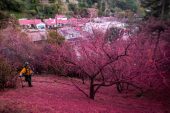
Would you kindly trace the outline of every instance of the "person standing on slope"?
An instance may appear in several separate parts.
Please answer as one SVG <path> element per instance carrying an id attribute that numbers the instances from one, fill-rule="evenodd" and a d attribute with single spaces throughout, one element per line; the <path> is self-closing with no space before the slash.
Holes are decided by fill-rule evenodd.
<path id="1" fill-rule="evenodd" d="M 25 77 L 25 81 L 28 82 L 28 86 L 31 87 L 32 87 L 32 78 L 33 72 L 28 62 L 25 62 L 23 67 L 19 74 L 20 79 L 21 77 Z M 23 85 L 22 83 L 22 87 L 25 87 Z M 22 82 L 22 81 L 21 80 L 21 82 Z"/>

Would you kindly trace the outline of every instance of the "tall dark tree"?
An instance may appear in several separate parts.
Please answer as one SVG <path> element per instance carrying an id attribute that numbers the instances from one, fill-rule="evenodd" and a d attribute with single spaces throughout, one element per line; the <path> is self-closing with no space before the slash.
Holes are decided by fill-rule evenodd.
<path id="1" fill-rule="evenodd" d="M 148 16 L 160 17 L 161 18 L 166 18 L 170 17 L 170 12 L 169 14 L 170 10 L 170 1 L 168 0 L 141 0 L 142 5 L 145 9 L 146 7 L 146 12 Z"/>
<path id="2" fill-rule="evenodd" d="M 137 2 L 136 0 L 117 0 L 115 1 L 116 7 L 117 7 L 123 10 L 130 10 L 134 12 L 136 12 L 138 7 Z"/>
<path id="3" fill-rule="evenodd" d="M 23 0 L 0 0 L 0 10 L 4 10 L 15 11 L 22 11 L 24 8 L 24 4 Z"/>

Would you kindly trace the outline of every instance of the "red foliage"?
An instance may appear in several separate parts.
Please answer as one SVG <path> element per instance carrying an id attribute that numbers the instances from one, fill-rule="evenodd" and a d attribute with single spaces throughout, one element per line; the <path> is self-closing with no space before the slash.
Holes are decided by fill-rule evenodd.
<path id="1" fill-rule="evenodd" d="M 170 76 L 169 78 L 170 70 L 170 55 L 169 42 L 170 31 L 169 22 L 159 21 L 151 19 L 147 22 L 141 26 L 141 31 L 137 34 L 130 36 L 128 40 L 124 41 L 120 39 L 115 41 L 110 41 L 106 40 L 105 34 L 96 31 L 94 35 L 75 42 L 74 43 L 66 42 L 60 45 L 56 45 L 48 44 L 37 45 L 29 41 L 24 34 L 19 31 L 15 29 L 8 28 L 0 32 L 0 54 L 11 62 L 15 65 L 19 65 L 22 61 L 29 61 L 35 66 L 36 70 L 45 71 L 52 73 L 63 75 L 68 75 L 73 72 L 82 78 L 89 80 L 89 92 L 85 91 L 79 87 L 73 82 L 75 86 L 87 96 L 94 99 L 95 95 L 101 87 L 116 85 L 118 90 L 121 91 L 125 90 L 124 85 L 131 86 L 141 91 L 151 89 L 155 89 L 159 91 L 166 91 L 170 86 Z"/>
<path id="2" fill-rule="evenodd" d="M 122 90 L 124 84 L 130 85 L 140 90 L 142 89 L 144 90 L 153 89 L 160 90 L 170 88 L 169 79 L 169 69 L 167 69 L 169 65 L 169 49 L 167 49 L 169 46 L 169 41 L 167 41 L 169 36 L 169 26 L 166 25 L 165 22 L 152 20 L 151 22 L 156 22 L 156 24 L 151 23 L 147 22 L 142 27 L 140 33 L 131 36 L 128 41 L 116 40 L 118 41 L 110 42 L 106 41 L 104 36 L 97 32 L 97 34 L 86 40 L 79 41 L 81 42 L 73 46 L 72 49 L 68 49 L 68 47 L 63 50 L 62 58 L 66 63 L 67 67 L 74 68 L 75 71 L 79 73 L 83 73 L 83 75 L 90 80 L 89 93 L 88 94 L 78 87 L 76 87 L 86 95 L 93 99 L 96 93 L 100 87 L 105 86 L 110 86 L 116 84 L 119 90 Z"/>
<path id="3" fill-rule="evenodd" d="M 36 57 L 38 54 L 39 49 L 38 46 L 37 46 L 27 38 L 26 34 L 22 33 L 19 30 L 12 28 L 9 27 L 5 29 L 0 31 L 1 42 L 0 43 L 1 43 L 0 50 L 0 54 L 3 55 L 4 58 L 8 59 L 11 63 L 12 64 L 16 67 L 21 63 L 25 61 L 33 61 Z"/>
<path id="4" fill-rule="evenodd" d="M 48 77 L 33 77 L 33 84 L 34 86 L 30 88 L 30 87 L 19 88 L 14 90 L 10 90 L 5 92 L 0 92 L 0 112 L 5 113 L 3 112 L 12 113 L 169 113 L 170 111 L 169 107 L 168 105 L 166 106 L 159 101 L 154 101 L 153 97 L 149 98 L 135 98 L 130 95 L 132 94 L 126 95 L 121 95 L 114 90 L 113 87 L 106 88 L 106 89 L 102 88 L 98 93 L 97 97 L 95 101 L 93 101 L 81 95 L 70 81 L 70 80 L 64 77 L 54 77 L 47 75 L 43 75 Z M 81 87 L 85 87 L 80 81 L 78 85 Z"/>
<path id="5" fill-rule="evenodd" d="M 130 81 L 136 84 L 141 87 L 146 91 L 149 90 L 147 91 L 153 90 L 160 93 L 161 91 L 161 95 L 164 99 L 168 100 L 169 96 L 165 94 L 169 94 L 170 84 L 170 55 L 169 47 L 170 41 L 169 42 L 170 31 L 169 22 L 154 20 L 152 19 L 145 23 L 141 28 L 141 29 L 140 33 L 135 36 L 132 36 L 131 39 L 132 40 L 134 44 L 129 50 L 129 52 L 128 57 L 124 58 L 123 57 L 123 61 L 119 61 L 118 67 L 121 63 L 120 71 L 125 78 L 125 79 Z"/>
<path id="6" fill-rule="evenodd" d="M 75 84 L 75 86 L 87 96 L 93 99 L 94 99 L 96 92 L 97 94 L 98 89 L 102 87 L 103 86 L 110 86 L 116 84 L 118 83 L 116 82 L 121 82 L 121 80 L 113 79 L 115 75 L 115 72 L 111 71 L 112 69 L 112 65 L 118 60 L 127 55 L 128 48 L 129 48 L 131 44 L 132 43 L 119 41 L 111 42 L 106 41 L 105 37 L 101 37 L 103 36 L 99 34 L 101 33 L 98 33 L 86 40 L 80 40 L 79 43 L 73 44 L 70 46 L 66 45 L 68 46 L 63 45 L 60 49 L 62 49 L 62 53 L 57 51 L 57 54 L 60 54 L 61 58 L 60 61 L 62 60 L 66 63 L 66 67 L 70 69 L 72 69 L 78 73 L 82 74 L 84 78 L 88 78 L 88 79 L 90 83 L 89 90 L 89 95 Z"/>

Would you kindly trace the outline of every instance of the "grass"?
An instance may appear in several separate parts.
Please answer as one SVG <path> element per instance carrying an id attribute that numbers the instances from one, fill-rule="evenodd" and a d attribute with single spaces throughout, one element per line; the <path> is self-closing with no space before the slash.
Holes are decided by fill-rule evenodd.
<path id="1" fill-rule="evenodd" d="M 139 98 L 137 98 L 133 95 L 120 94 L 116 92 L 115 88 L 113 87 L 102 88 L 97 94 L 95 100 L 92 100 L 88 98 L 76 89 L 74 85 L 71 83 L 70 79 L 64 78 L 66 77 L 46 76 L 41 76 L 35 77 L 34 75 L 33 80 L 33 87 L 28 87 L 26 83 L 25 86 L 27 87 L 15 89 L 0 93 L 0 113 L 165 113 L 166 110 L 170 112 L 170 109 L 168 108 L 165 109 L 162 104 L 162 103 L 153 99 L 149 99 L 145 97 Z M 88 83 L 86 80 L 86 84 L 82 84 L 82 82 L 76 79 L 74 81 L 82 88 L 87 92 L 88 92 Z"/>

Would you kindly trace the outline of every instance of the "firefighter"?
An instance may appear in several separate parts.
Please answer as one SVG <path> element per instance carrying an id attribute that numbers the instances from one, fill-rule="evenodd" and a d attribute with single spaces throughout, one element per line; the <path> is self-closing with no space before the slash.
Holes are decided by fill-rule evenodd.
<path id="1" fill-rule="evenodd" d="M 24 77 L 26 82 L 28 82 L 28 86 L 31 87 L 32 87 L 32 78 L 33 72 L 28 62 L 25 62 L 23 67 L 19 74 L 19 76 L 22 80 L 22 77 Z M 22 86 L 23 87 L 24 87 L 23 83 Z"/>

